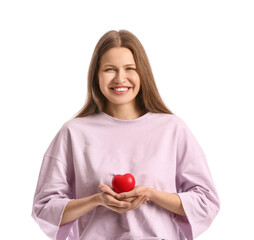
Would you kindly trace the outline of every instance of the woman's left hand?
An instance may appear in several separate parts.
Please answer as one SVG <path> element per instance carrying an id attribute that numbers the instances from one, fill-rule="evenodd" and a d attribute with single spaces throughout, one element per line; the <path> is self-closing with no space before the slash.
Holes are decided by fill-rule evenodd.
<path id="1" fill-rule="evenodd" d="M 140 185 L 135 187 L 130 191 L 129 192 L 117 193 L 111 188 L 107 185 L 103 184 L 100 184 L 99 188 L 100 187 L 102 191 L 106 192 L 114 197 L 119 200 L 132 201 L 138 197 L 138 196 L 142 195 L 146 195 L 148 197 L 148 201 L 151 197 L 152 191 L 152 188 L 150 188 L 144 185 Z"/>

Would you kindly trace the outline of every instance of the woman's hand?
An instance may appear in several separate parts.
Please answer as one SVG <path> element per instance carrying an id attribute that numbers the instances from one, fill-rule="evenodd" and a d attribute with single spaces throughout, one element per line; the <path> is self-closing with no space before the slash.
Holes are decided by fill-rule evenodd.
<path id="1" fill-rule="evenodd" d="M 148 196 L 147 197 L 147 201 L 149 200 L 152 195 L 153 191 L 153 189 L 148 187 L 144 185 L 141 185 L 137 186 L 132 190 L 128 192 L 118 193 L 115 192 L 112 188 L 107 185 L 103 184 L 100 184 L 99 187 L 105 192 L 106 192 L 115 198 L 119 200 L 122 200 L 130 202 L 139 196 L 144 195 Z"/>
<path id="2" fill-rule="evenodd" d="M 120 200 L 122 200 L 130 198 L 137 197 L 142 195 L 146 195 L 147 196 L 147 200 L 150 200 L 152 196 L 153 192 L 153 189 L 148 187 L 149 186 L 142 185 L 138 185 L 140 186 L 137 186 L 132 190 L 128 192 L 124 192 L 117 195 L 117 199 Z"/>
<path id="3" fill-rule="evenodd" d="M 122 197 L 121 194 L 116 193 L 113 189 L 108 186 L 104 184 L 100 184 L 100 186 L 99 186 L 103 192 L 101 195 L 101 205 L 102 205 L 114 211 L 122 214 L 123 213 L 137 208 L 142 204 L 147 202 L 148 198 L 146 194 L 141 194 L 138 196 Z"/>

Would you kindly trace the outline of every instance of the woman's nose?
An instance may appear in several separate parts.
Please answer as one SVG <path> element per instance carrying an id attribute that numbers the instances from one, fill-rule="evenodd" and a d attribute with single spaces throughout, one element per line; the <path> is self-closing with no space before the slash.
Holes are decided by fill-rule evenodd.
<path id="1" fill-rule="evenodd" d="M 120 83 L 125 82 L 126 76 L 125 78 L 125 73 L 121 70 L 119 70 L 116 75 L 114 79 L 115 82 L 119 82 Z"/>

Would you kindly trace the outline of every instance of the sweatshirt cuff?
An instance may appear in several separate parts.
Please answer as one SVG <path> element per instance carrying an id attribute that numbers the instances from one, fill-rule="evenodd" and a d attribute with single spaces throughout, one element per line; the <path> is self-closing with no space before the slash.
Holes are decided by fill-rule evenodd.
<path id="1" fill-rule="evenodd" d="M 192 227 L 191 210 L 192 209 L 191 206 L 188 194 L 186 193 L 178 193 L 176 194 L 180 197 L 183 208 L 185 212 L 186 216 L 183 216 L 175 214 L 175 218 L 174 219 L 183 234 L 187 240 L 192 240 L 194 239 Z"/>
<path id="2" fill-rule="evenodd" d="M 53 203 L 50 203 L 50 210 L 52 211 L 48 211 L 47 214 L 40 214 L 39 212 L 37 215 L 33 209 L 32 216 L 36 222 L 37 222 L 41 229 L 50 239 L 55 240 L 61 240 L 66 239 L 69 234 L 70 231 L 72 226 L 75 221 L 70 222 L 61 226 L 60 225 L 66 205 L 73 199 L 63 198 L 65 199 L 59 199 L 53 200 Z"/>

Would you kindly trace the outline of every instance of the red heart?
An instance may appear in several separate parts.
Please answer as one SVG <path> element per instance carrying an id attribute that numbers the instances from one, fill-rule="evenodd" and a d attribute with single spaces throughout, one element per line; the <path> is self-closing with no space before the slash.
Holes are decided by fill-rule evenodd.
<path id="1" fill-rule="evenodd" d="M 118 193 L 125 192 L 127 192 L 131 190 L 135 187 L 135 179 L 133 175 L 129 173 L 122 175 L 119 174 L 114 176 L 112 180 L 112 186 L 114 190 Z"/>

